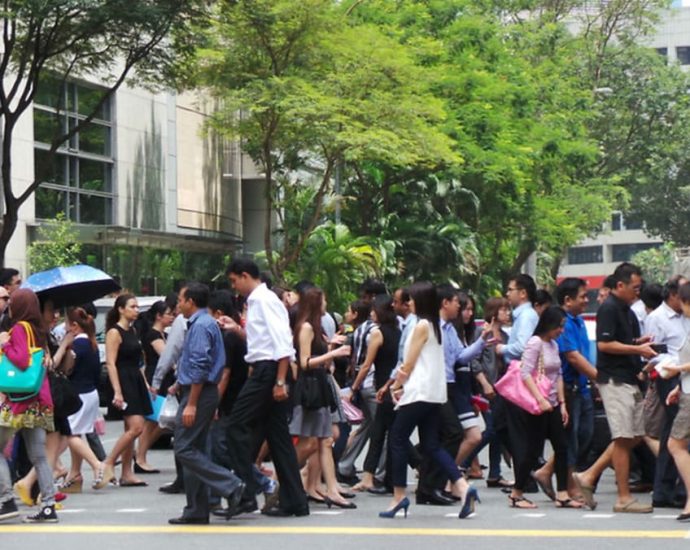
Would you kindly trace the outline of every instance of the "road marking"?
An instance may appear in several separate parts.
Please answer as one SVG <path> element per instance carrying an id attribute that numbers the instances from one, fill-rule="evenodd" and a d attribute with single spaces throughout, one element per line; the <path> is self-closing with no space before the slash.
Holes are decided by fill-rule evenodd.
<path id="1" fill-rule="evenodd" d="M 664 515 L 660 514 L 656 515 L 652 515 L 653 519 L 674 519 L 678 516 L 677 515 L 669 514 Z"/>
<path id="2" fill-rule="evenodd" d="M 534 529 L 488 529 L 454 528 L 455 529 L 390 527 L 373 528 L 350 526 L 329 527 L 291 526 L 229 526 L 219 525 L 197 526 L 161 526 L 157 525 L 145 526 L 115 525 L 27 525 L 0 525 L 0 534 L 9 533 L 38 534 L 160 534 L 165 533 L 201 535 L 252 535 L 261 534 L 308 535 L 383 536 L 454 537 L 514 538 L 569 538 L 592 539 L 687 539 L 690 533 L 686 530 L 558 530 Z"/>
<path id="3" fill-rule="evenodd" d="M 546 514 L 544 513 L 521 513 L 519 514 L 515 514 L 514 517 L 537 518 L 542 518 L 546 516 Z"/>
<path id="4" fill-rule="evenodd" d="M 329 515 L 333 516 L 338 515 L 340 515 L 344 512 L 338 511 L 331 511 L 328 510 L 324 511 L 310 511 L 310 515 Z"/>
<path id="5" fill-rule="evenodd" d="M 591 519 L 608 519 L 613 518 L 615 514 L 595 513 L 586 513 L 588 514 L 583 514 L 582 518 Z"/>
<path id="6" fill-rule="evenodd" d="M 81 509 L 75 508 L 77 509 L 62 509 L 60 510 L 60 514 L 71 513 L 81 513 L 85 511 L 85 509 Z"/>
<path id="7" fill-rule="evenodd" d="M 148 509 L 144 508 L 125 508 L 121 509 L 117 509 L 116 512 L 119 513 L 137 513 L 144 512 Z"/>

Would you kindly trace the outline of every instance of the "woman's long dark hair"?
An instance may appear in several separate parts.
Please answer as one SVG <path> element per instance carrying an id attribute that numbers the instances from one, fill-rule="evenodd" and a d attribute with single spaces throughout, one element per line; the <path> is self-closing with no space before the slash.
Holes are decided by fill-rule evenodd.
<path id="1" fill-rule="evenodd" d="M 440 305 L 437 293 L 436 288 L 433 284 L 427 281 L 413 283 L 409 290 L 409 294 L 415 305 L 415 313 L 419 319 L 426 319 L 432 326 L 438 342 L 441 343 L 442 339 L 440 328 L 440 322 L 439 311 Z"/>
<path id="2" fill-rule="evenodd" d="M 565 317 L 565 313 L 560 307 L 554 306 L 550 306 L 543 311 L 535 328 L 533 335 L 540 336 L 540 337 L 553 330 L 561 326 Z"/>
<path id="3" fill-rule="evenodd" d="M 97 350 L 98 346 L 95 334 L 95 325 L 93 317 L 86 312 L 82 307 L 68 309 L 67 318 L 70 323 L 76 323 L 87 336 L 92 346 L 93 350 Z"/>
<path id="4" fill-rule="evenodd" d="M 37 347 L 45 347 L 47 340 L 47 334 L 45 328 L 38 297 L 31 289 L 20 289 L 14 291 L 11 297 L 10 305 L 11 321 L 13 326 L 21 321 L 28 322 L 32 329 L 34 334 L 35 342 Z"/>
<path id="5" fill-rule="evenodd" d="M 306 321 L 311 325 L 314 333 L 314 338 L 313 342 L 321 342 L 323 338 L 323 333 L 321 323 L 323 304 L 323 291 L 316 287 L 312 287 L 302 294 L 299 301 L 293 338 L 296 348 L 299 344 L 299 334 L 302 326 Z"/>
<path id="6" fill-rule="evenodd" d="M 473 297 L 462 291 L 458 293 L 460 304 L 460 313 L 457 320 L 456 325 L 459 333 L 464 342 L 465 345 L 470 345 L 473 341 L 475 336 L 476 330 L 475 320 L 476 316 L 476 303 Z M 463 312 L 470 303 L 473 305 L 473 313 L 468 323 L 464 323 Z"/>
<path id="7" fill-rule="evenodd" d="M 117 297 L 113 306 L 108 312 L 106 316 L 106 331 L 110 330 L 110 329 L 115 327 L 120 318 L 120 313 L 119 309 L 124 308 L 129 300 L 137 298 L 133 294 L 127 293 L 123 293 Z"/>
<path id="8" fill-rule="evenodd" d="M 372 308 L 376 315 L 377 321 L 380 326 L 386 326 L 397 327 L 397 318 L 393 306 L 393 298 L 388 295 L 379 295 L 374 298 Z"/>

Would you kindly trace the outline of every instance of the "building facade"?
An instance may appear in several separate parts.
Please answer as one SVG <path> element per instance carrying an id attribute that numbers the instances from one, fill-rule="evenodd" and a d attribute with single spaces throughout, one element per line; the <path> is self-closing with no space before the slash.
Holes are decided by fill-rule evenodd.
<path id="1" fill-rule="evenodd" d="M 35 98 L 33 109 L 23 116 L 14 135 L 13 160 L 15 189 L 26 188 L 36 177 L 43 183 L 20 210 L 20 222 L 7 250 L 5 264 L 28 274 L 27 246 L 38 237 L 37 227 L 61 213 L 74 223 L 83 244 L 84 261 L 119 277 L 125 286 L 139 292 L 166 292 L 171 283 L 157 280 L 161 273 L 168 279 L 209 278 L 220 269 L 230 254 L 256 252 L 262 249 L 265 208 L 263 178 L 249 158 L 243 155 L 237 143 L 228 142 L 205 127 L 214 106 L 208 99 L 196 94 L 155 93 L 123 85 L 99 111 L 93 121 L 59 149 L 56 159 L 48 166 L 48 147 L 54 134 L 66 130 L 92 112 L 103 92 L 97 83 L 75 81 L 64 84 L 46 81 Z"/>

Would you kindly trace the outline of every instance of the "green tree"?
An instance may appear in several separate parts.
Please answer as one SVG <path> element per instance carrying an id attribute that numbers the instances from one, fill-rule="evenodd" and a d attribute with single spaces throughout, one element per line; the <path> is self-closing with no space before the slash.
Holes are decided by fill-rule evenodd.
<path id="1" fill-rule="evenodd" d="M 394 166 L 427 166 L 459 163 L 460 157 L 453 150 L 451 140 L 439 129 L 445 117 L 441 102 L 429 92 L 424 67 L 416 64 L 404 46 L 372 24 L 349 25 L 338 3 L 326 0 L 288 1 L 258 0 L 219 3 L 213 26 L 207 34 L 208 46 L 200 51 L 199 72 L 202 80 L 222 101 L 224 108 L 215 116 L 216 127 L 232 138 L 241 138 L 248 152 L 263 172 L 268 206 L 265 224 L 264 245 L 269 268 L 278 279 L 282 272 L 297 262 L 312 232 L 323 220 L 324 199 L 331 193 L 335 167 L 340 162 L 361 162 L 380 160 Z M 288 202 L 305 184 L 314 190 L 308 211 L 292 212 L 294 205 Z M 286 209 L 279 228 L 275 227 L 273 215 Z M 277 228 L 281 238 L 274 254 L 274 240 Z"/>
<path id="2" fill-rule="evenodd" d="M 190 53 L 195 43 L 190 24 L 192 19 L 203 17 L 206 2 L 202 0 L 73 0 L 5 0 L 0 13 L 1 46 L 0 51 L 0 119 L 2 142 L 2 164 L 0 168 L 5 211 L 0 232 L 0 263 L 4 262 L 6 247 L 17 226 L 19 209 L 49 175 L 55 154 L 75 135 L 86 128 L 106 102 L 127 79 L 150 83 L 159 83 L 174 75 L 178 56 Z M 38 169 L 34 181 L 27 186 L 16 186 L 12 176 L 12 153 L 14 133 L 20 118 L 27 112 L 39 90 L 77 78 L 97 78 L 105 84 L 100 98 L 79 113 L 84 116 L 75 124 L 67 125 L 60 110 L 61 100 L 55 103 L 54 134 L 46 160 Z"/>
<path id="3" fill-rule="evenodd" d="M 638 252 L 632 256 L 631 262 L 640 267 L 646 282 L 653 283 L 664 284 L 672 276 L 675 257 L 675 243 L 669 242 L 658 248 L 652 248 Z"/>
<path id="4" fill-rule="evenodd" d="M 62 212 L 57 217 L 42 224 L 38 229 L 38 239 L 28 247 L 29 268 L 32 273 L 43 271 L 57 267 L 64 267 L 78 264 L 82 245 L 77 241 L 78 234 L 71 221 L 66 219 Z"/>

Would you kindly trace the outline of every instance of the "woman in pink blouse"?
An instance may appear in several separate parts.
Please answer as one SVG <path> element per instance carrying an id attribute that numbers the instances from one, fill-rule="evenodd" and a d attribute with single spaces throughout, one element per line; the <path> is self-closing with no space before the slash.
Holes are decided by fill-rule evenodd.
<path id="1" fill-rule="evenodd" d="M 54 431 L 53 406 L 47 375 L 37 396 L 21 401 L 12 401 L 6 396 L 0 397 L 0 449 L 3 449 L 15 431 L 20 429 L 28 452 L 29 458 L 36 469 L 41 493 L 41 508 L 36 514 L 26 517 L 24 522 L 58 522 L 55 510 L 55 491 L 52 470 L 46 458 L 45 447 L 46 432 Z M 33 291 L 26 289 L 18 289 L 13 294 L 9 305 L 10 315 L 13 325 L 9 332 L 0 333 L 0 346 L 3 352 L 14 365 L 21 368 L 30 366 L 31 356 L 28 345 L 29 339 L 25 325 L 19 321 L 26 321 L 33 335 L 37 347 L 46 347 L 46 335 L 43 325 L 38 299 Z M 0 452 L 0 521 L 18 516 L 17 506 L 13 498 L 9 468 L 5 457 Z"/>
<path id="2" fill-rule="evenodd" d="M 511 507 L 522 508 L 537 508 L 535 504 L 523 496 L 524 489 L 536 464 L 546 438 L 550 439 L 555 455 L 555 468 L 557 481 L 556 506 L 563 508 L 581 508 L 582 504 L 569 498 L 567 491 L 567 448 L 565 430 L 568 420 L 568 413 L 565 405 L 563 381 L 561 374 L 561 362 L 556 340 L 562 332 L 565 321 L 565 313 L 560 308 L 551 306 L 544 310 L 535 329 L 534 334 L 528 341 L 522 356 L 521 372 L 523 381 L 538 402 L 542 412 L 538 415 L 534 415 L 507 401 L 509 428 L 515 471 L 515 483 L 509 499 Z M 541 394 L 534 379 L 542 373 L 551 381 L 551 389 L 547 397 Z"/>

